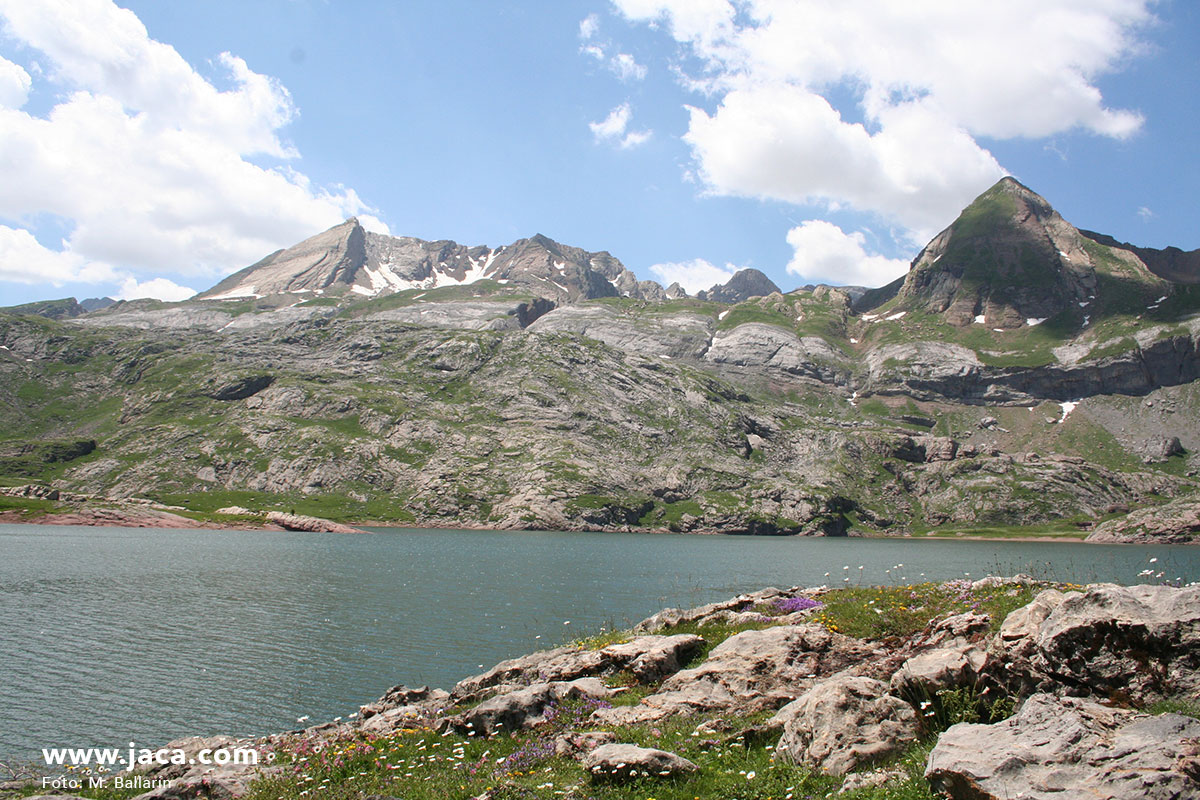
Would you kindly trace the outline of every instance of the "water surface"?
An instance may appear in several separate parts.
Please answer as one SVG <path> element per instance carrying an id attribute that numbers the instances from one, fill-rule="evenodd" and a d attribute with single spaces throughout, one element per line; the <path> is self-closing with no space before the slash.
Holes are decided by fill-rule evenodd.
<path id="1" fill-rule="evenodd" d="M 395 684 L 446 686 L 495 662 L 613 624 L 626 626 L 666 606 L 690 606 L 764 587 L 851 582 L 883 583 L 1022 572 L 1064 580 L 1134 582 L 1152 557 L 1169 578 L 1200 579 L 1200 549 L 1043 542 L 790 538 L 389 529 L 370 535 L 0 525 L 0 759 L 35 760 L 41 748 L 159 744 L 186 734 L 254 734 L 293 728 L 305 714 L 315 721 L 348 715 Z"/>

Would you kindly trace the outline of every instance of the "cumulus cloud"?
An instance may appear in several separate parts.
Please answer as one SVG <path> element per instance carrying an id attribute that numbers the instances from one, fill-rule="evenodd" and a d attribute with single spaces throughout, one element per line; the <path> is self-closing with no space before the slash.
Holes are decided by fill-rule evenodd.
<path id="1" fill-rule="evenodd" d="M 651 138 L 652 132 L 648 130 L 629 131 L 628 128 L 632 113 L 628 102 L 614 108 L 602 121 L 589 123 L 590 128 L 597 142 L 611 143 L 623 149 L 629 149 L 642 144 Z"/>
<path id="2" fill-rule="evenodd" d="M 72 264 L 85 276 L 99 274 L 78 265 L 105 264 L 110 277 L 160 276 L 165 273 L 213 278 L 250 263 L 272 251 L 369 209 L 351 188 L 318 188 L 287 163 L 298 155 L 281 131 L 298 113 L 286 89 L 273 78 L 253 72 L 244 60 L 226 52 L 215 59 L 231 86 L 223 91 L 207 80 L 168 45 L 152 40 L 137 16 L 107 0 L 0 0 L 0 13 L 8 39 L 40 54 L 44 72 L 62 98 L 44 115 L 27 114 L 8 102 L 0 102 L 0 149 L 5 153 L 5 179 L 0 184 L 0 218 L 25 222 L 46 214 L 61 220 L 70 231 L 59 252 L 57 271 L 43 258 L 47 280 L 58 280 Z M 12 70 L 0 64 L 0 88 L 10 84 Z M 7 262 L 0 268 L 6 276 L 17 267 Z"/>
<path id="3" fill-rule="evenodd" d="M 58 251 L 45 247 L 27 230 L 0 225 L 0 280 L 28 284 L 38 284 L 48 282 L 57 287 L 69 282 L 96 282 L 111 281 L 117 277 L 116 271 L 109 265 L 99 262 L 90 262 L 78 254 L 68 250 Z"/>
<path id="4" fill-rule="evenodd" d="M 0 107 L 14 109 L 20 108 L 26 102 L 32 83 L 31 77 L 23 67 L 0 56 Z"/>
<path id="5" fill-rule="evenodd" d="M 649 269 L 663 285 L 668 286 L 673 283 L 679 283 L 690 295 L 729 281 L 739 268 L 731 264 L 719 267 L 703 259 L 695 259 L 690 261 L 653 264 Z"/>
<path id="6" fill-rule="evenodd" d="M 165 278 L 156 278 L 140 282 L 131 277 L 125 279 L 122 283 L 120 291 L 113 298 L 119 300 L 130 300 L 147 298 L 161 300 L 169 302 L 177 302 L 185 300 L 196 294 L 196 290 L 175 283 Z"/>
<path id="7" fill-rule="evenodd" d="M 712 113 L 693 108 L 686 140 L 692 148 L 698 174 L 712 193 L 853 207 L 905 226 L 918 241 L 951 221 L 958 210 L 1005 172 L 978 139 L 1046 136 L 1077 129 L 1119 139 L 1135 134 L 1143 120 L 1136 110 L 1108 108 L 1095 84 L 1097 77 L 1117 69 L 1140 51 L 1139 31 L 1152 20 L 1149 0 L 961 0 L 954 2 L 898 3 L 886 0 L 841 3 L 824 0 L 612 0 L 627 19 L 663 25 L 701 67 L 684 71 L 685 86 L 704 89 L 717 100 Z M 835 108 L 828 98 L 853 96 L 854 108 Z"/>
<path id="8" fill-rule="evenodd" d="M 876 287 L 884 285 L 903 275 L 909 267 L 909 261 L 902 259 L 892 259 L 866 252 L 866 237 L 860 232 L 845 233 L 839 226 L 823 220 L 808 220 L 788 232 L 787 241 L 795 251 L 786 270 L 807 282 L 857 285 Z"/>

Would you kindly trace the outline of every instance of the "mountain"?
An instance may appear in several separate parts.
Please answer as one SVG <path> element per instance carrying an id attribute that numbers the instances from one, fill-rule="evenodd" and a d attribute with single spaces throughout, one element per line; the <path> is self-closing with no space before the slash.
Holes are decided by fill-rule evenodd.
<path id="1" fill-rule="evenodd" d="M 698 299 L 726 303 L 736 303 L 745 301 L 755 297 L 764 296 L 781 292 L 778 286 L 763 273 L 756 269 L 745 269 L 737 271 L 724 285 L 716 285 L 705 291 L 701 291 L 696 294 Z"/>
<path id="2" fill-rule="evenodd" d="M 1186 504 L 1200 482 L 1200 284 L 1187 280 L 1196 253 L 1139 249 L 1077 230 L 1031 190 L 1008 178 L 985 192 L 923 250 L 901 281 L 867 292 L 818 285 L 784 293 L 749 270 L 697 297 L 639 282 L 614 258 L 536 236 L 494 249 L 371 234 L 353 220 L 270 256 L 182 304 L 134 300 L 65 320 L 0 311 L 0 456 L 0 482 L 49 484 L 18 492 L 67 492 L 168 503 L 202 516 L 227 506 L 447 527 L 713 531 L 746 533 L 951 532 L 1026 524 L 1069 536 L 1134 510 L 1145 518 L 1165 500 Z"/>
<path id="3" fill-rule="evenodd" d="M 608 296 L 623 296 L 656 300 L 666 297 L 658 283 L 640 280 L 607 252 L 594 253 L 558 243 L 540 234 L 493 250 L 485 246 L 469 247 L 445 240 L 431 242 L 409 237 L 394 237 L 366 231 L 354 217 L 342 224 L 271 255 L 223 280 L 195 299 L 222 300 L 290 295 L 311 298 L 321 296 L 345 297 L 351 294 L 364 297 L 379 297 L 406 290 L 468 285 L 485 280 L 522 287 L 559 303 Z"/>

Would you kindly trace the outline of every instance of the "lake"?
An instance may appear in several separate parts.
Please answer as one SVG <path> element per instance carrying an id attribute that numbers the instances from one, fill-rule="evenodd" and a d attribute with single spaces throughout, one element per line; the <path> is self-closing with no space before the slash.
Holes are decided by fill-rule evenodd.
<path id="1" fill-rule="evenodd" d="M 367 535 L 0 525 L 0 760 L 39 761 L 41 747 L 157 745 L 182 735 L 259 734 L 346 716 L 395 684 L 449 686 L 497 661 L 597 631 L 602 625 L 628 626 L 665 606 L 691 606 L 768 586 L 896 583 L 1022 572 L 1062 580 L 1135 582 L 1152 557 L 1168 579 L 1200 580 L 1200 548 L 1045 542 L 734 537 L 678 535 L 388 529 Z"/>

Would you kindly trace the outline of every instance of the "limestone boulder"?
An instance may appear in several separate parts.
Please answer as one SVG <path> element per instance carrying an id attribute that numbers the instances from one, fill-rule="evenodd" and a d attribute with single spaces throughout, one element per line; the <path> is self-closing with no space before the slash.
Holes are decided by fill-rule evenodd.
<path id="1" fill-rule="evenodd" d="M 642 778 L 669 778 L 698 772 L 698 768 L 694 763 L 670 752 L 628 744 L 615 743 L 603 745 L 591 751 L 582 762 L 585 768 L 596 781 L 626 782 Z"/>
<path id="2" fill-rule="evenodd" d="M 490 736 L 530 728 L 547 721 L 551 709 L 571 700 L 600 701 L 612 696 L 613 692 L 599 678 L 580 678 L 572 681 L 558 681 L 535 684 L 495 696 L 456 716 L 446 718 L 442 724 L 464 735 Z"/>
<path id="3" fill-rule="evenodd" d="M 1052 590 L 1040 593 L 1031 604 L 1010 614 L 1003 624 L 996 645 L 996 674 L 1006 677 L 1011 688 L 1019 693 L 1041 690 L 1142 704 L 1179 695 L 1200 696 L 1200 586 L 1177 588 L 1166 586 L 1120 586 L 1100 583 L 1082 592 L 1063 593 Z"/>
<path id="4" fill-rule="evenodd" d="M 783 733 L 776 752 L 794 763 L 809 763 L 830 774 L 843 775 L 861 765 L 874 762 L 903 752 L 918 736 L 918 717 L 909 704 L 889 694 L 887 684 L 867 677 L 839 676 L 820 682 L 795 701 L 787 705 L 775 715 L 774 720 L 782 725 Z"/>
<path id="5" fill-rule="evenodd" d="M 609 675 L 626 669 L 643 682 L 656 682 L 681 668 L 704 646 L 704 639 L 691 633 L 667 636 L 655 635 L 637 637 L 628 642 L 618 643 L 594 650 L 571 646 L 535 653 L 501 662 L 486 672 L 460 681 L 453 690 L 456 697 L 477 695 L 484 690 L 504 684 L 528 684 L 553 681 L 568 681 L 583 677 Z"/>
<path id="6" fill-rule="evenodd" d="M 1154 716 L 1104 706 L 1088 700 L 1039 694 L 1029 698 L 1014 717 L 991 725 L 960 723 L 943 732 L 930 755 L 925 775 L 934 787 L 952 797 L 979 800 L 1061 800 L 1086 797 L 1090 800 L 1161 800 L 1200 797 L 1200 771 L 1195 770 L 1195 742 L 1200 739 L 1200 720 L 1173 714 Z"/>
<path id="7" fill-rule="evenodd" d="M 706 661 L 697 667 L 677 672 L 661 684 L 659 691 L 646 697 L 638 705 L 599 710 L 593 718 L 601 724 L 633 724 L 658 720 L 669 716 L 727 712 L 748 713 L 778 708 L 793 700 L 817 681 L 878 654 L 863 642 L 832 632 L 817 623 L 746 631 L 729 638 L 712 650 Z"/>

